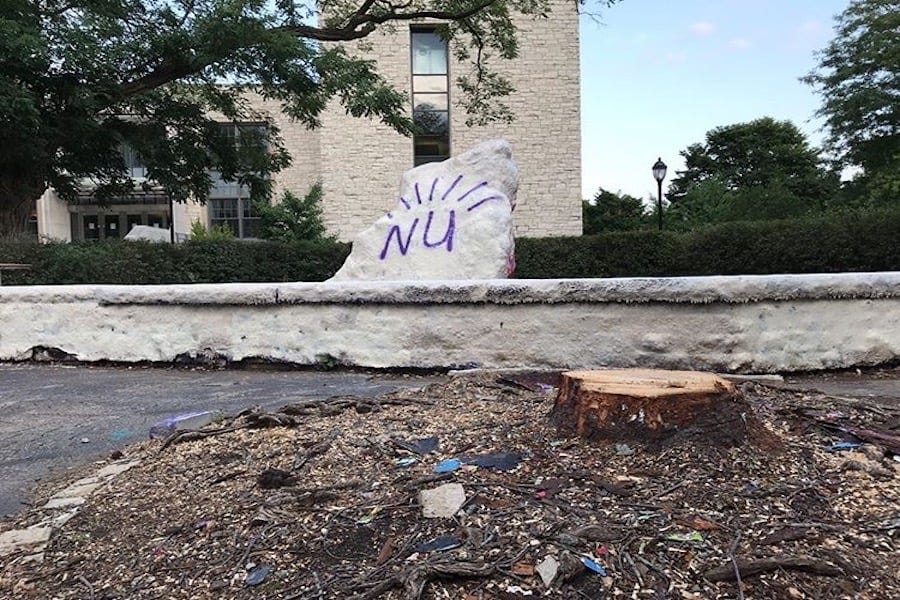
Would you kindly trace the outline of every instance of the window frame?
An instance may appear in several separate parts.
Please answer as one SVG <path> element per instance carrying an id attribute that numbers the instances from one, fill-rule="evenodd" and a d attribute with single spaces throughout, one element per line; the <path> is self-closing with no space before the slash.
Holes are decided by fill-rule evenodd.
<path id="1" fill-rule="evenodd" d="M 209 195 L 207 199 L 207 221 L 210 228 L 223 224 L 227 225 L 237 239 L 244 240 L 254 240 L 261 239 L 254 235 L 248 235 L 248 226 L 250 222 L 260 223 L 261 217 L 256 213 L 248 188 L 236 181 L 226 181 L 221 178 L 221 173 L 217 171 L 209 171 L 212 180 Z M 226 134 L 233 142 L 235 147 L 239 148 L 242 135 L 241 130 L 255 128 L 261 132 L 265 143 L 268 128 L 268 124 L 264 121 L 218 122 L 223 131 L 230 131 Z M 235 201 L 236 217 L 213 218 L 213 202 Z M 236 221 L 237 231 L 227 223 Z M 264 149 L 268 150 L 267 142 Z"/>
<path id="2" fill-rule="evenodd" d="M 445 131 L 431 134 L 426 133 L 413 135 L 413 165 L 418 166 L 432 162 L 439 162 L 449 159 L 452 154 L 450 96 L 450 50 L 448 41 L 443 39 L 438 33 L 439 25 L 411 25 L 410 30 L 410 61 L 409 65 L 410 75 L 410 97 L 412 117 L 415 123 L 418 113 L 435 113 L 439 115 L 438 120 L 446 123 Z M 432 34 L 442 41 L 444 48 L 444 73 L 439 73 L 428 72 L 424 73 L 415 72 L 416 34 Z M 437 104 L 447 109 L 430 110 L 426 109 L 418 110 L 415 102 L 417 97 L 422 95 L 437 97 L 442 96 L 444 101 Z M 429 85 L 422 90 L 417 92 L 416 85 L 417 77 L 444 78 L 443 91 L 434 92 Z M 446 153 L 426 154 L 417 151 L 420 146 L 427 145 L 440 147 L 442 143 L 446 145 Z"/>
<path id="3" fill-rule="evenodd" d="M 246 240 L 256 240 L 261 238 L 254 235 L 248 235 L 249 225 L 253 222 L 260 224 L 261 218 L 258 214 L 254 215 L 255 209 L 251 198 L 248 196 L 235 196 L 227 197 L 209 198 L 207 202 L 207 214 L 210 228 L 220 225 L 227 225 L 234 235 L 235 239 Z M 235 216 L 221 217 L 214 217 L 213 202 L 226 202 L 228 201 L 234 201 L 234 211 Z M 228 224 L 230 222 L 236 222 L 237 227 L 237 231 Z M 245 216 L 245 210 L 249 216 Z"/>

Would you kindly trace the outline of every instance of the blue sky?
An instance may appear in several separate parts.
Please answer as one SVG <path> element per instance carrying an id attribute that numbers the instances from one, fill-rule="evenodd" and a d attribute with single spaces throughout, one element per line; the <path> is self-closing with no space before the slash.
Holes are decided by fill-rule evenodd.
<path id="1" fill-rule="evenodd" d="M 815 66 L 815 51 L 823 48 L 832 37 L 833 17 L 849 6 L 849 0 L 625 0 L 602 12 L 601 24 L 582 16 L 581 36 L 583 197 L 592 197 L 599 187 L 641 197 L 656 196 L 656 185 L 650 170 L 659 155 L 670 168 L 664 186 L 684 164 L 678 153 L 691 143 L 702 141 L 708 129 L 766 116 L 794 121 L 815 145 L 824 137 L 814 113 L 821 103 L 810 87 L 797 80 Z"/>

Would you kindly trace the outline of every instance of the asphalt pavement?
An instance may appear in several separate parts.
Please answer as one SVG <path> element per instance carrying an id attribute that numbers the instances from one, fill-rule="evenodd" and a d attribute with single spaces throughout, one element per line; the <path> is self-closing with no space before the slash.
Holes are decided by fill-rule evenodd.
<path id="1" fill-rule="evenodd" d="M 352 372 L 245 370 L 212 371 L 158 368 L 108 368 L 27 364 L 0 364 L 0 517 L 14 514 L 25 508 L 29 490 L 40 480 L 104 457 L 124 446 L 147 438 L 150 427 L 167 418 L 190 412 L 212 410 L 230 414 L 257 405 L 267 408 L 276 408 L 303 399 L 322 399 L 338 395 L 370 397 L 403 388 L 420 387 L 439 378 Z"/>

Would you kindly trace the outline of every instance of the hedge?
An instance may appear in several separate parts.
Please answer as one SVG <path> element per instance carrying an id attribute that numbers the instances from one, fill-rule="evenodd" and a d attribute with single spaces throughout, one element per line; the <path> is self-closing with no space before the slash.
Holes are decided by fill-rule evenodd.
<path id="1" fill-rule="evenodd" d="M 568 278 L 873 271 L 900 270 L 900 212 L 874 214 L 852 214 L 805 220 L 730 223 L 686 233 L 647 230 L 574 237 L 517 239 L 517 278 Z M 271 242 L 207 241 L 174 245 L 126 242 L 55 244 L 0 242 L 0 262 L 31 263 L 33 270 L 3 272 L 3 285 L 97 283 L 140 284 L 224 282 L 320 281 L 329 278 L 340 267 L 349 252 L 349 244 L 333 242 L 303 242 L 284 244 Z"/>
<path id="2" fill-rule="evenodd" d="M 900 271 L 900 212 L 885 213 L 847 214 L 812 219 L 727 223 L 686 233 L 647 230 L 561 238 L 523 239 L 517 241 L 517 278 L 666 276 L 879 271 Z"/>
<path id="3" fill-rule="evenodd" d="M 103 243 L 89 242 L 66 244 L 0 243 L 0 261 L 32 264 L 32 270 L 3 272 L 3 285 L 97 283 L 124 284 L 313 281 L 322 281 L 337 271 L 349 253 L 349 244 L 330 242 L 301 242 L 285 244 L 271 242 L 207 241 L 173 245 L 144 242 L 117 242 Z"/>

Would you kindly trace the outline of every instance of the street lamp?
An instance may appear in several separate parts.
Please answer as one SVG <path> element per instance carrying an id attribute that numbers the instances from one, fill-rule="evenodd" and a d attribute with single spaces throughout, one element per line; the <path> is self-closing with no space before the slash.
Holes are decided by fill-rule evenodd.
<path id="1" fill-rule="evenodd" d="M 658 216 L 658 229 L 662 231 L 662 183 L 665 178 L 667 167 L 665 163 L 663 163 L 660 157 L 652 167 L 652 173 L 658 184 L 658 204 L 657 208 Z"/>

